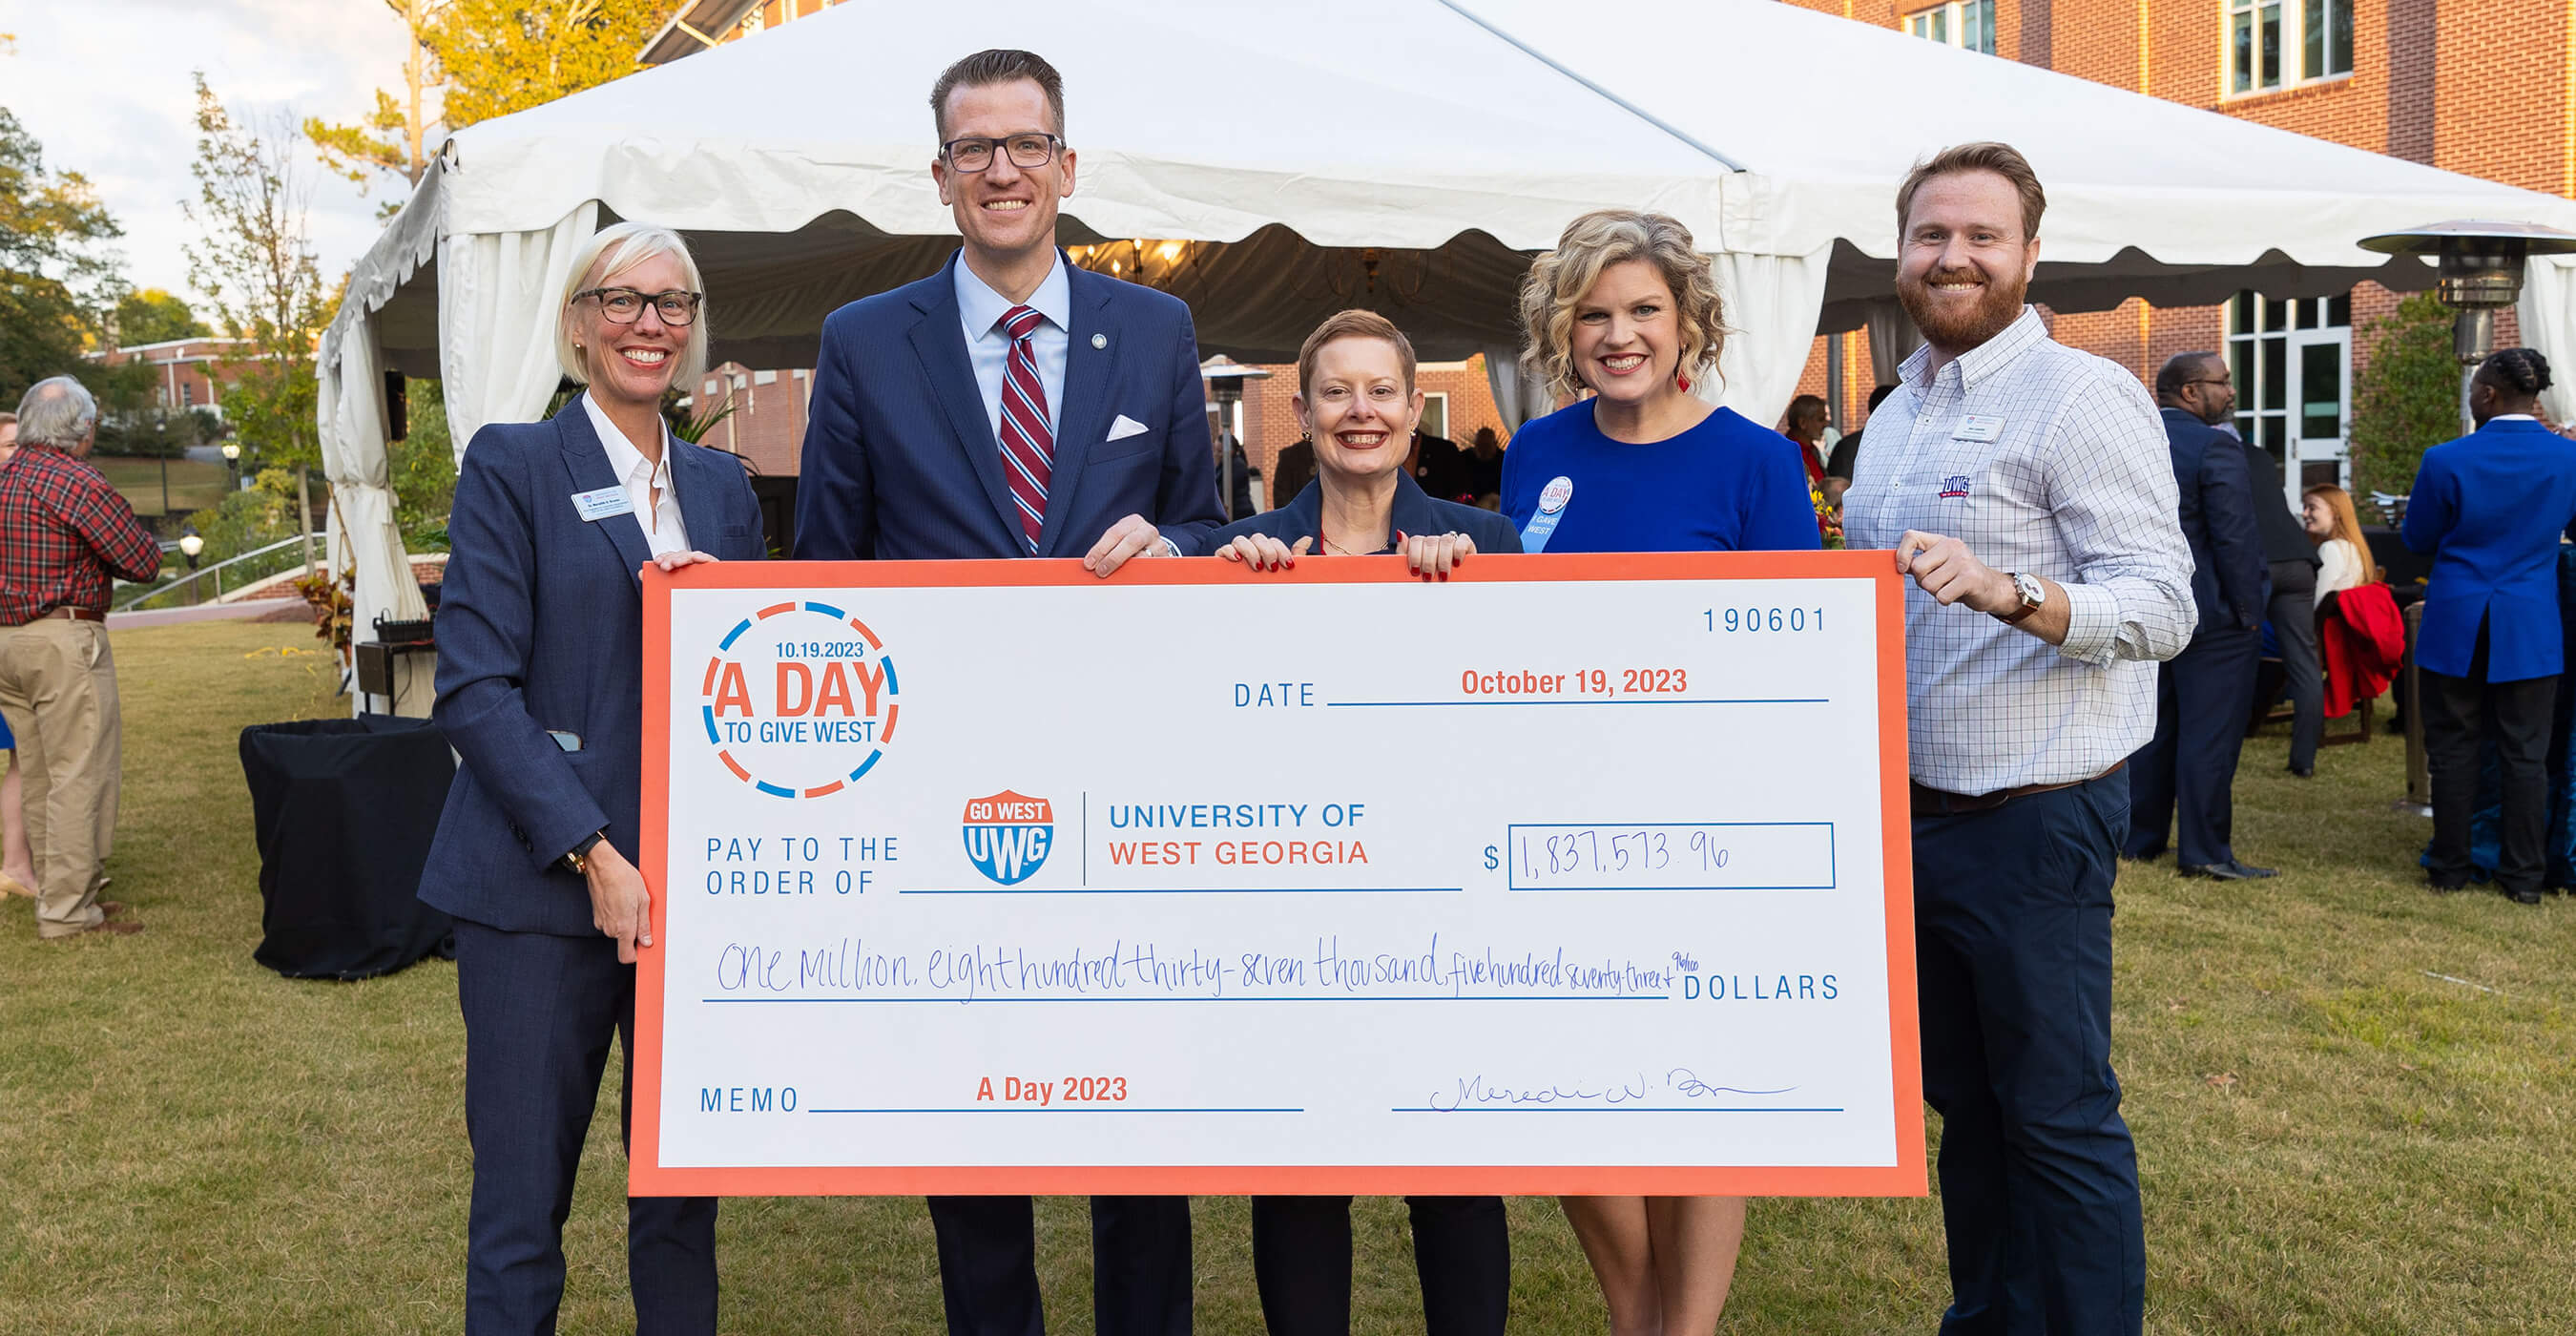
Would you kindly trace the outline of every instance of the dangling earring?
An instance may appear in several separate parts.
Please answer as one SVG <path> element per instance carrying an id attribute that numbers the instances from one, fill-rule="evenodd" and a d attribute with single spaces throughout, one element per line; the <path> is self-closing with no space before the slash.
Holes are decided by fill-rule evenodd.
<path id="1" fill-rule="evenodd" d="M 1686 394 L 1690 391 L 1692 383 L 1686 372 L 1676 369 L 1676 380 L 1678 388 Z"/>

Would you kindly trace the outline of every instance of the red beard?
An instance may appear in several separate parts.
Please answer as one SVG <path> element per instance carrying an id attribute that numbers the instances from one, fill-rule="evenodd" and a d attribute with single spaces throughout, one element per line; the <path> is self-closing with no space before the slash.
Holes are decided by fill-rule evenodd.
<path id="1" fill-rule="evenodd" d="M 1958 270 L 1937 270 L 1919 279 L 1898 275 L 1897 290 L 1900 303 L 1928 342 L 1947 350 L 1964 351 L 1981 345 L 2010 326 L 2022 314 L 2028 282 L 2016 273 L 2002 284 L 1988 278 L 1973 307 L 1963 312 L 1946 303 L 1936 308 L 1929 285 L 1933 280 L 1963 273 Z"/>

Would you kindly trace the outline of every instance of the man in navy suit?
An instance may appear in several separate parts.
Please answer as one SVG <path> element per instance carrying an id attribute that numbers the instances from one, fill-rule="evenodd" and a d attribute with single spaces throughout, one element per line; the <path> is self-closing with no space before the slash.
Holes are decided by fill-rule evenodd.
<path id="1" fill-rule="evenodd" d="M 1075 190 L 1075 153 L 1065 146 L 1061 76 L 1038 55 L 992 49 L 962 59 L 941 75 L 930 95 L 941 146 L 930 171 L 964 238 L 960 253 L 936 276 L 844 306 L 826 321 L 816 370 L 799 488 L 796 553 L 798 559 L 1075 557 L 1104 579 L 1131 558 L 1199 554 L 1220 516 L 1193 325 L 1187 307 L 1169 295 L 1074 268 L 1053 243 L 1059 200 Z M 1035 1268 L 1032 1203 L 1028 1197 L 932 1197 L 948 1327 L 953 1336 L 1038 1336 L 1044 1325 Z M 1190 1233 L 1186 1197 L 1100 1197 L 1092 1200 L 1096 1329 L 1105 1336 L 1180 1336 L 1190 1330 Z"/>
<path id="2" fill-rule="evenodd" d="M 2193 595 L 2199 618 L 2191 644 L 2160 668 L 2157 731 L 2133 757 L 2131 828 L 2124 852 L 2131 858 L 2153 858 L 2165 849 L 2168 830 L 2179 812 L 2178 862 L 2183 875 L 2235 880 L 2273 876 L 2273 870 L 2242 865 L 2232 850 L 2232 789 L 2259 652 L 2266 578 L 2247 462 L 2237 439 L 2211 425 L 2228 419 L 2235 401 L 2227 363 L 2214 353 L 2189 351 L 2171 358 L 2159 372 L 2155 384 L 2180 494 L 2179 521 L 2194 558 Z"/>

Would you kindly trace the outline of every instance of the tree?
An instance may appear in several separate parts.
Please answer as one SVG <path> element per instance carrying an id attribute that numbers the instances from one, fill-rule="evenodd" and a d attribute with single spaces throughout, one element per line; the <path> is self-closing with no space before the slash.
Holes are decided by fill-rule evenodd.
<path id="1" fill-rule="evenodd" d="M 636 53 L 678 7 L 669 0 L 449 0 L 441 9 L 428 41 L 446 78 L 442 111 L 445 124 L 452 130 L 540 104 L 636 72 Z"/>
<path id="2" fill-rule="evenodd" d="M 107 245 L 122 233 L 80 172 L 52 172 L 43 162 L 41 147 L 6 108 L 0 108 L 0 398 L 12 405 L 35 380 L 82 369 L 81 352 L 97 333 L 96 314 L 116 282 L 117 254 Z"/>
<path id="3" fill-rule="evenodd" d="M 2405 298 L 2394 312 L 2371 324 L 2369 362 L 2357 381 L 2351 443 L 2356 484 L 2361 490 L 2403 494 L 2409 491 L 2425 450 L 2463 433 L 2460 397 L 2461 372 L 2452 343 L 2453 315 L 2432 293 L 2419 293 Z"/>
<path id="4" fill-rule="evenodd" d="M 125 293 L 115 306 L 118 343 L 127 346 L 209 337 L 212 331 L 197 317 L 185 301 L 162 289 L 152 288 Z"/>
<path id="5" fill-rule="evenodd" d="M 384 0 L 388 8 L 403 18 L 407 32 L 403 95 L 378 89 L 374 111 L 353 124 L 332 124 L 308 117 L 301 126 L 327 168 L 363 187 L 381 172 L 399 176 L 407 186 L 417 186 L 427 169 L 428 155 L 437 146 L 436 123 L 424 109 L 424 94 L 445 81 L 431 39 L 445 5 L 439 0 Z M 400 207 L 393 201 L 383 209 L 387 215 Z"/>
<path id="6" fill-rule="evenodd" d="M 249 467 L 319 465 L 313 351 L 330 309 L 307 231 L 306 208 L 311 188 L 298 164 L 298 131 L 282 118 L 263 135 L 236 122 L 199 72 L 196 76 L 198 152 L 191 169 L 199 185 L 198 199 L 186 209 L 203 236 L 187 248 L 191 281 L 232 336 L 249 342 L 244 354 L 223 363 L 236 380 L 223 397 L 227 415 L 237 427 Z"/>

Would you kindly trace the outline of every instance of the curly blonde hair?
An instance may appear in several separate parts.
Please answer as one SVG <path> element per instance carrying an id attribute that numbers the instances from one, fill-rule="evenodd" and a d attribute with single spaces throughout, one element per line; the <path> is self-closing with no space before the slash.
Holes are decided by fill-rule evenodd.
<path id="1" fill-rule="evenodd" d="M 1554 250 L 1537 257 L 1521 287 L 1519 302 L 1526 342 L 1520 358 L 1523 369 L 1561 396 L 1579 395 L 1588 389 L 1572 365 L 1571 340 L 1576 308 L 1608 266 L 1638 259 L 1654 264 L 1674 298 L 1681 342 L 1678 370 L 1689 376 L 1708 371 L 1718 362 L 1727 330 L 1711 264 L 1696 250 L 1690 230 L 1669 215 L 1609 208 L 1582 215 L 1567 226 Z"/>

